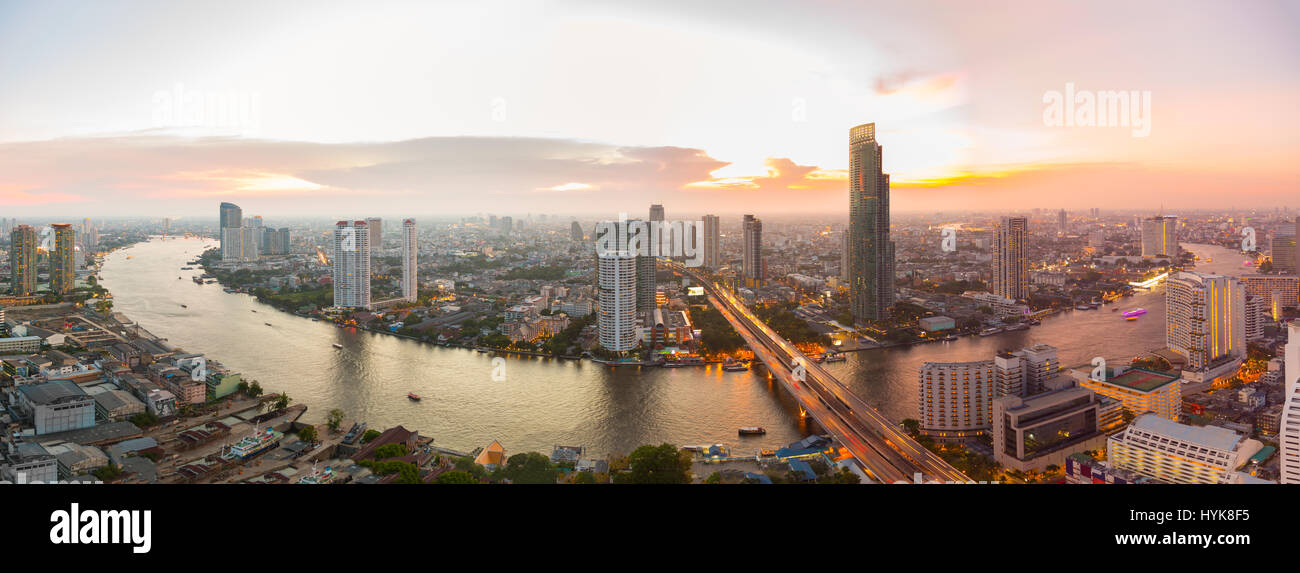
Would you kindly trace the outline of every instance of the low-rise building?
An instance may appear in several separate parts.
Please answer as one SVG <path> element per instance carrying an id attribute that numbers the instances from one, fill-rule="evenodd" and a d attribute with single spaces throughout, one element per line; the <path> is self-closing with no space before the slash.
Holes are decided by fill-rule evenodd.
<path id="1" fill-rule="evenodd" d="M 1183 424 L 1152 414 L 1145 414 L 1136 418 L 1125 430 L 1110 437 L 1108 441 L 1108 458 L 1115 467 L 1171 483 L 1185 484 L 1200 483 L 1241 483 L 1243 479 L 1237 470 L 1262 448 L 1262 444 L 1226 428 L 1211 426 L 1198 427 Z"/>
<path id="2" fill-rule="evenodd" d="M 1122 366 L 1109 373 L 1104 381 L 1092 379 L 1090 372 L 1083 370 L 1071 370 L 1071 376 L 1083 387 L 1105 396 L 1118 400 L 1127 410 L 1135 415 L 1150 412 L 1170 420 L 1178 420 L 1182 409 L 1182 399 L 1180 376 L 1141 368 L 1130 368 Z"/>
<path id="3" fill-rule="evenodd" d="M 17 408 L 31 421 L 37 435 L 87 428 L 95 425 L 95 400 L 74 383 L 66 381 L 57 381 L 40 384 L 23 385 L 17 388 Z"/>
<path id="4" fill-rule="evenodd" d="M 993 447 L 995 460 L 1005 467 L 1022 471 L 1041 470 L 1050 465 L 1063 466 L 1068 455 L 1101 447 L 1107 442 L 1100 426 L 1103 406 L 1102 400 L 1090 390 L 1080 387 L 1070 387 L 1028 397 L 1006 396 L 993 399 Z"/>

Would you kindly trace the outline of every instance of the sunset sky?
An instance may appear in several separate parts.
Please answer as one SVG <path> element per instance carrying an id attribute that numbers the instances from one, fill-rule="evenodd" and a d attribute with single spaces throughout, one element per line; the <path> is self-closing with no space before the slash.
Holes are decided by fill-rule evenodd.
<path id="1" fill-rule="evenodd" d="M 385 2 L 0 2 L 0 216 L 215 215 L 218 202 L 233 201 L 253 215 L 579 214 L 642 210 L 652 201 L 680 213 L 847 213 L 848 128 L 875 121 L 898 210 L 1300 206 L 1300 33 L 1300 2 L 1031 2 Z M 1129 127 L 1057 127 L 1044 124 L 1045 94 L 1068 86 L 1081 91 L 1149 91 L 1150 135 L 1137 138 Z M 214 115 L 197 102 L 242 104 L 244 113 Z"/>

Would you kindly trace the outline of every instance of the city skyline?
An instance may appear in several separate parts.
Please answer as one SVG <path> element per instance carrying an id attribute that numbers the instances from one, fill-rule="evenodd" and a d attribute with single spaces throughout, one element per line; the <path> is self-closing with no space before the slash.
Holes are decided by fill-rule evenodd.
<path id="1" fill-rule="evenodd" d="M 447 33 L 402 37 L 412 21 L 496 22 L 499 10 L 533 13 L 534 8 L 393 5 L 394 17 L 360 16 L 348 5 L 312 11 L 316 26 L 285 30 L 271 18 L 255 21 L 253 39 L 239 46 L 212 32 L 190 34 L 177 50 L 140 57 L 148 48 L 128 39 L 127 6 L 106 6 L 67 15 L 43 6 L 6 5 L 0 22 L 65 22 L 54 37 L 116 59 L 150 61 L 149 65 L 113 66 L 118 76 L 78 72 L 78 89 L 34 71 L 44 65 L 74 71 L 84 65 L 57 51 L 17 62 L 0 42 L 0 65 L 23 88 L 0 95 L 0 199 L 21 217 L 79 208 L 105 215 L 193 216 L 213 199 L 261 202 L 263 214 L 352 212 L 377 200 L 409 203 L 411 212 L 481 213 L 485 201 L 537 212 L 558 201 L 577 203 L 589 213 L 609 212 L 625 202 L 672 204 L 675 211 L 728 213 L 739 199 L 756 212 L 813 213 L 833 211 L 848 196 L 847 165 L 839 143 L 846 127 L 874 120 L 891 152 L 883 168 L 893 175 L 896 213 L 997 204 L 1076 209 L 1106 204 L 1153 208 L 1163 204 L 1192 208 L 1220 206 L 1225 186 L 1244 190 L 1233 198 L 1242 207 L 1278 204 L 1298 195 L 1285 158 L 1297 153 L 1295 114 L 1279 114 L 1300 91 L 1290 74 L 1298 66 L 1283 23 L 1295 13 L 1286 4 L 1257 4 L 1240 13 L 1212 3 L 1178 9 L 1180 26 L 1168 27 L 1164 10 L 1116 3 L 1064 8 L 1009 1 L 991 9 L 947 6 L 944 10 L 878 5 L 802 8 L 796 18 L 821 34 L 792 32 L 785 12 L 763 4 L 741 16 L 720 6 L 671 5 L 651 16 L 643 6 L 606 7 L 571 1 L 534 15 L 546 24 L 516 31 L 549 61 L 565 61 L 566 69 L 519 69 L 508 47 L 485 46 L 473 62 L 492 70 L 488 77 L 450 55 L 452 47 L 471 40 L 451 26 Z M 1130 90 L 1151 93 L 1149 134 L 1140 138 L 1119 127 L 1053 127 L 1044 115 L 1052 93 Z M 361 37 L 401 37 L 404 48 L 383 58 L 416 74 L 392 74 L 363 90 L 344 77 L 373 78 L 368 50 L 340 56 L 325 30 L 352 25 Z M 213 114 L 185 119 L 187 100 L 250 106 L 257 100 L 256 130 Z M 231 15 L 215 9 L 200 19 L 171 8 L 150 14 L 150 27 L 187 35 L 196 20 L 226 21 Z M 632 87 L 648 72 L 662 85 L 692 85 L 682 96 L 659 98 Z M 861 35 L 851 22 L 884 11 L 897 25 L 882 35 Z M 620 55 L 577 59 L 581 45 L 617 40 Z M 1206 138 L 1205 119 L 1227 109 L 1233 114 Z M 1050 59 L 1018 54 L 1017 45 L 1047 46 Z M 211 52 L 229 59 L 198 75 L 193 63 L 210 63 Z M 517 84 L 501 84 L 502 70 L 516 70 Z M 1205 46 L 1205 36 L 1239 38 Z M 1216 76 L 1216 90 L 1204 90 L 1204 76 Z M 25 42 L 20 29 L 0 41 Z M 1068 31 L 1045 24 L 1072 20 Z M 286 48 L 290 36 L 303 48 Z"/>

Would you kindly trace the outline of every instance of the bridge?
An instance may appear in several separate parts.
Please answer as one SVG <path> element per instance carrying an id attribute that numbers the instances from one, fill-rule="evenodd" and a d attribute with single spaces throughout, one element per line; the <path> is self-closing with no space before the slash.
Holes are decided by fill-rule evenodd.
<path id="1" fill-rule="evenodd" d="M 763 322 L 729 290 L 693 269 L 674 262 L 665 262 L 673 271 L 691 278 L 704 288 L 711 302 L 732 325 L 753 351 L 798 402 L 802 413 L 810 416 L 856 459 L 859 464 L 876 480 L 883 483 L 905 480 L 911 482 L 918 473 L 925 480 L 964 482 L 970 479 L 950 464 L 908 436 L 876 409 L 868 404 Z"/>

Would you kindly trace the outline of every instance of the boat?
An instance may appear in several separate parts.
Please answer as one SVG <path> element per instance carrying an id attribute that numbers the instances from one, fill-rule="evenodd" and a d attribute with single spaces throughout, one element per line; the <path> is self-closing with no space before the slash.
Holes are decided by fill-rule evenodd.
<path id="1" fill-rule="evenodd" d="M 413 392 L 407 394 L 408 399 L 412 401 L 420 401 L 421 397 L 417 394 Z"/>
<path id="2" fill-rule="evenodd" d="M 946 341 L 950 342 L 958 340 L 958 337 L 955 335 L 948 335 L 941 340 Z"/>
<path id="3" fill-rule="evenodd" d="M 678 368 L 688 366 L 684 362 L 678 361 L 667 361 L 662 364 L 663 367 L 668 368 Z"/>
<path id="4" fill-rule="evenodd" d="M 847 360 L 846 356 L 837 353 L 829 355 L 825 358 L 825 362 L 842 362 Z M 951 337 L 954 339 L 956 337 Z"/>
<path id="5" fill-rule="evenodd" d="M 1126 316 L 1125 319 L 1127 321 L 1136 321 L 1138 317 L 1139 316 Z"/>
<path id="6" fill-rule="evenodd" d="M 1002 328 L 998 328 L 994 327 L 996 328 L 991 328 L 985 329 L 979 332 L 979 336 L 983 337 L 986 336 L 990 336 L 1002 332 Z"/>
<path id="7" fill-rule="evenodd" d="M 490 351 L 484 348 L 476 348 L 475 350 L 479 353 L 486 353 Z"/>
<path id="8" fill-rule="evenodd" d="M 338 343 L 334 343 L 333 346 L 334 348 L 338 349 L 342 349 L 343 347 L 344 346 Z"/>
<path id="9" fill-rule="evenodd" d="M 1090 310 L 1090 307 L 1085 304 L 1080 304 L 1075 307 L 1076 310 Z"/>
<path id="10" fill-rule="evenodd" d="M 334 475 L 331 467 L 327 467 L 322 471 L 313 471 L 312 475 L 303 477 L 296 482 L 299 484 L 328 484 L 334 482 Z"/>
<path id="11" fill-rule="evenodd" d="M 701 452 L 705 450 L 707 446 L 695 445 L 686 445 L 688 446 L 683 446 L 683 450 L 694 452 Z"/>
<path id="12" fill-rule="evenodd" d="M 748 371 L 750 368 L 747 364 L 741 363 L 733 363 L 731 364 L 727 364 L 722 366 L 722 370 L 732 372 Z"/>
<path id="13" fill-rule="evenodd" d="M 363 422 L 355 423 L 343 439 L 343 443 L 350 445 L 363 435 L 366 429 L 367 425 L 364 421 Z"/>
<path id="14" fill-rule="evenodd" d="M 256 313 L 257 311 L 258 310 L 250 309 L 250 312 Z"/>
<path id="15" fill-rule="evenodd" d="M 231 447 L 222 457 L 228 460 L 241 461 L 250 459 L 278 446 L 284 435 L 269 428 L 262 432 L 244 437 Z"/>
<path id="16" fill-rule="evenodd" d="M 1042 324 L 1040 320 L 1035 319 L 1030 321 L 1029 324 L 1033 326 L 1037 326 Z"/>
<path id="17" fill-rule="evenodd" d="M 738 430 L 739 435 L 762 435 L 766 433 L 766 431 L 763 427 L 752 426 L 750 427 L 743 427 Z"/>
<path id="18" fill-rule="evenodd" d="M 179 305 L 183 308 L 188 308 L 187 305 L 183 304 L 181 304 Z"/>
<path id="19" fill-rule="evenodd" d="M 1003 330 L 1008 331 L 1014 331 L 1025 330 L 1029 328 L 1029 324 L 1020 323 L 1008 326 Z"/>

